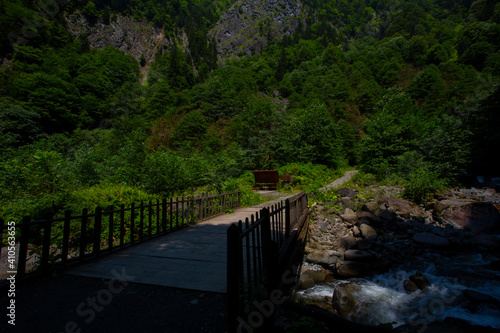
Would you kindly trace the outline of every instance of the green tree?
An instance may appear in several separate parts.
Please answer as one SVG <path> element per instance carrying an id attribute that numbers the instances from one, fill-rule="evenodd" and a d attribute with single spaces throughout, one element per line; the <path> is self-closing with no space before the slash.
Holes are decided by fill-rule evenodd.
<path id="1" fill-rule="evenodd" d="M 282 165 L 295 162 L 301 163 L 305 163 L 309 162 L 322 164 L 333 167 L 337 167 L 345 162 L 345 156 L 341 155 L 342 147 L 342 143 L 339 136 L 338 127 L 333 121 L 324 105 L 315 105 L 305 109 L 298 110 L 284 119 L 280 130 L 277 134 L 274 140 L 273 147 L 277 161 Z"/>
<path id="2" fill-rule="evenodd" d="M 414 99 L 419 100 L 425 99 L 429 101 L 433 105 L 438 102 L 445 89 L 445 85 L 439 75 L 437 66 L 432 65 L 427 67 L 422 71 L 418 73 L 411 83 L 407 89 L 407 91 Z"/>
<path id="3" fill-rule="evenodd" d="M 201 111 L 195 110 L 187 114 L 182 117 L 176 126 L 172 134 L 172 138 L 174 142 L 174 146 L 178 148 L 183 147 L 181 148 L 190 150 L 196 147 L 199 148 L 199 144 L 203 139 L 206 133 L 208 127 L 206 120 Z"/>
<path id="4" fill-rule="evenodd" d="M 374 174 L 380 177 L 384 177 L 392 173 L 397 173 L 400 162 L 400 157 L 406 153 L 414 150 L 418 141 L 422 125 L 419 120 L 419 109 L 408 95 L 397 91 L 393 91 L 384 97 L 377 107 L 375 114 L 370 119 L 366 120 L 364 126 L 367 134 L 362 138 L 360 145 L 360 161 L 363 171 Z"/>
<path id="5" fill-rule="evenodd" d="M 13 99 L 0 97 L 0 145 L 2 149 L 18 147 L 30 143 L 37 138 L 42 133 L 38 123 L 40 116 L 34 112 L 26 109 L 21 106 Z"/>

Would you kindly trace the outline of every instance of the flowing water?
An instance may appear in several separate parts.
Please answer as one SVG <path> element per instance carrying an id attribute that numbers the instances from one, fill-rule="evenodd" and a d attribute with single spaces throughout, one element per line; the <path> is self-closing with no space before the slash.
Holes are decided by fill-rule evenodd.
<path id="1" fill-rule="evenodd" d="M 395 268 L 386 273 L 372 276 L 368 279 L 337 280 L 305 290 L 297 292 L 297 296 L 306 300 L 322 301 L 331 304 L 331 297 L 336 286 L 342 283 L 348 283 L 357 287 L 351 293 L 357 304 L 349 316 L 351 320 L 362 323 L 375 325 L 389 323 L 396 327 L 407 323 L 417 326 L 421 326 L 450 317 L 463 319 L 474 325 L 487 326 L 500 329 L 500 272 L 489 268 L 488 264 L 499 259 L 495 256 L 475 254 L 467 255 L 462 254 L 450 257 L 432 254 L 425 254 L 410 264 Z M 404 288 L 404 281 L 418 271 L 422 272 L 430 282 L 430 287 L 411 293 L 406 292 Z M 468 300 L 462 293 L 466 289 L 476 291 L 494 298 L 486 302 L 475 303 Z"/>

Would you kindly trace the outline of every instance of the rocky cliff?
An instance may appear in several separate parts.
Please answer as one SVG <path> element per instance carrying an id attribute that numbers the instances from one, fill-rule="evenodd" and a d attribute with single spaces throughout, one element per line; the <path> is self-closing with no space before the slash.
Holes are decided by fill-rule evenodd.
<path id="1" fill-rule="evenodd" d="M 146 73 L 150 63 L 154 61 L 157 52 L 166 52 L 174 42 L 172 39 L 166 37 L 162 28 L 156 27 L 151 23 L 146 21 L 138 21 L 126 16 L 118 15 L 106 25 L 101 21 L 92 26 L 79 11 L 65 17 L 68 30 L 74 37 L 78 38 L 83 35 L 88 39 L 90 47 L 99 49 L 111 46 L 120 50 L 126 54 L 131 55 L 139 62 L 142 55 L 146 62 L 145 66 L 140 70 L 144 74 Z M 181 31 L 180 35 L 175 38 L 185 51 L 188 47 L 188 41 L 185 33 Z"/>
<path id="2" fill-rule="evenodd" d="M 286 0 L 269 0 L 265 1 L 253 0 L 241 0 L 236 2 L 227 12 L 223 14 L 215 26 L 209 33 L 209 38 L 215 38 L 218 46 L 218 53 L 219 59 L 224 60 L 239 55 L 249 55 L 259 52 L 266 47 L 269 41 L 280 39 L 283 35 L 290 35 L 294 33 L 300 21 L 304 16 L 302 4 L 300 1 Z"/>

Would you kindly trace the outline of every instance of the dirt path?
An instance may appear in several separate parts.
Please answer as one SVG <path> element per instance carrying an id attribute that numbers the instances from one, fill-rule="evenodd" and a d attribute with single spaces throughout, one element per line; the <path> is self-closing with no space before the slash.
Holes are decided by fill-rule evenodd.
<path id="1" fill-rule="evenodd" d="M 351 180 L 353 176 L 357 173 L 358 173 L 358 170 L 352 170 L 346 172 L 343 177 L 336 179 L 336 180 L 320 189 L 320 191 L 326 192 L 327 191 L 330 189 L 339 187 Z"/>
<path id="2" fill-rule="evenodd" d="M 258 205 L 252 207 L 255 207 L 262 208 L 267 207 L 276 204 L 282 201 L 285 201 L 286 199 L 295 195 L 300 192 L 289 194 L 291 193 L 284 193 L 276 191 L 258 191 L 259 194 L 264 197 L 271 198 L 272 200 L 264 202 Z"/>

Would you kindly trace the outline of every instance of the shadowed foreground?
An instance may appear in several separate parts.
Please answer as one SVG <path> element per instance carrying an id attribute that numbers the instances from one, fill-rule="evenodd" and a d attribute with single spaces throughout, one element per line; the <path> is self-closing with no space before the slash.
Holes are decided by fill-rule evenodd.
<path id="1" fill-rule="evenodd" d="M 0 323 L 0 332 L 37 332 L 41 333 L 56 332 L 169 332 L 175 333 L 194 332 L 226 332 L 226 295 L 217 293 L 204 292 L 135 283 L 123 283 L 116 281 L 66 275 L 55 277 L 42 278 L 38 281 L 28 283 L 23 286 L 18 286 L 16 293 L 16 327 L 9 325 L 4 310 Z M 0 307 L 5 310 L 7 304 L 7 290 L 2 287 Z"/>

